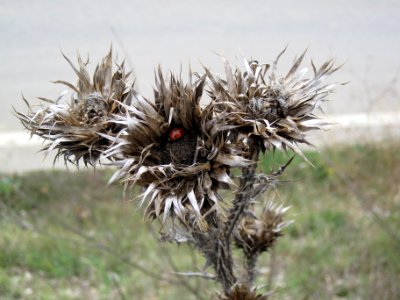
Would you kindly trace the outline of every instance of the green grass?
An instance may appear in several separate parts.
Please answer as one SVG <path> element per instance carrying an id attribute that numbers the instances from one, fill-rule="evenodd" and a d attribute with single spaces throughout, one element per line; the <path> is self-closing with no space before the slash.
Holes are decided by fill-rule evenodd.
<path id="1" fill-rule="evenodd" d="M 18 175 L 0 174 L 0 299 L 195 299 L 181 283 L 171 283 L 143 273 L 137 268 L 138 264 L 151 272 L 168 279 L 177 280 L 169 273 L 175 270 L 167 260 L 172 260 L 177 271 L 198 271 L 205 261 L 184 245 L 160 245 L 157 240 L 157 223 L 152 233 L 133 203 L 122 200 L 122 189 L 118 186 L 105 186 L 111 171 L 99 170 L 94 173 L 90 171 L 73 172 L 61 171 L 35 172 Z M 258 282 L 262 290 L 273 289 L 275 293 L 274 299 L 400 299 L 400 232 L 400 188 L 397 181 L 400 176 L 400 153 L 397 146 L 358 145 L 305 153 L 314 166 L 297 157 L 287 169 L 278 188 L 279 200 L 292 207 L 288 217 L 296 222 L 289 227 L 274 249 L 274 255 L 264 254 L 260 260 L 260 275 Z M 292 156 L 276 153 L 265 156 L 259 165 L 266 171 L 276 170 Z M 190 279 L 189 284 L 209 300 L 219 287 L 200 279 Z M 271 275 L 271 262 L 275 266 Z"/>

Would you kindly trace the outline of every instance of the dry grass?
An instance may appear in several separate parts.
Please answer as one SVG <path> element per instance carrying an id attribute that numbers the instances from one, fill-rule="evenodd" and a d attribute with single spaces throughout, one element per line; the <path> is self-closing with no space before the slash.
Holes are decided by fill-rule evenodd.
<path id="1" fill-rule="evenodd" d="M 132 299 L 197 299 L 189 289 L 200 291 L 204 299 L 210 299 L 216 288 L 211 282 L 197 278 L 183 281 L 170 273 L 174 271 L 199 271 L 204 261 L 184 246 L 159 244 L 132 204 L 123 202 L 120 186 L 105 187 L 109 171 L 71 173 L 51 171 L 18 175 L 0 175 L 0 294 L 2 299 Z M 282 179 L 292 181 L 279 186 L 279 196 L 284 203 L 292 206 L 290 216 L 296 222 L 288 228 L 271 255 L 264 255 L 260 262 L 259 290 L 269 290 L 269 283 L 275 294 L 275 299 L 400 299 L 400 263 L 398 256 L 400 248 L 400 189 L 398 182 L 400 171 L 400 154 L 397 150 L 399 144 L 362 145 L 323 150 L 320 154 L 311 152 L 306 155 L 316 165 L 315 169 L 297 158 Z M 269 170 L 273 165 L 285 160 L 278 154 L 273 158 L 265 158 L 263 166 Z"/>

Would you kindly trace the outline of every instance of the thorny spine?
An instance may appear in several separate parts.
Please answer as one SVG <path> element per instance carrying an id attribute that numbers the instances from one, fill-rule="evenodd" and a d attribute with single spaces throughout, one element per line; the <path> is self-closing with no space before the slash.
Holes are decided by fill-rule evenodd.
<path id="1" fill-rule="evenodd" d="M 260 146 L 256 138 L 252 136 L 248 137 L 249 153 L 249 158 L 252 162 L 251 165 L 242 169 L 242 177 L 240 181 L 240 186 L 233 201 L 233 206 L 229 212 L 227 221 L 223 228 L 223 239 L 224 243 L 221 243 L 226 254 L 226 256 L 221 257 L 220 260 L 226 259 L 226 262 L 221 260 L 221 264 L 226 263 L 232 265 L 233 263 L 231 246 L 232 242 L 232 234 L 244 213 L 250 205 L 252 200 L 253 185 L 254 185 Z M 228 281 L 224 283 L 225 291 L 228 295 L 229 294 L 233 285 L 237 281 L 232 272 L 233 281 Z M 228 270 L 232 270 L 231 266 Z"/>

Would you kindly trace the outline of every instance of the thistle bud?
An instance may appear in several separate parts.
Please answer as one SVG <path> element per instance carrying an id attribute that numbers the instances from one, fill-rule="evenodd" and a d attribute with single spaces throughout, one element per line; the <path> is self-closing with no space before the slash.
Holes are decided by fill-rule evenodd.
<path id="1" fill-rule="evenodd" d="M 277 205 L 270 201 L 267 204 L 263 211 L 261 218 L 257 218 L 256 216 L 252 215 L 245 216 L 241 221 L 234 235 L 235 241 L 238 248 L 242 248 L 246 256 L 250 257 L 255 254 L 259 254 L 268 250 L 274 243 L 278 237 L 282 236 L 282 229 L 289 225 L 292 222 L 283 220 L 285 212 L 290 208 L 282 205 Z"/>
<path id="2" fill-rule="evenodd" d="M 266 300 L 269 298 L 265 295 L 262 295 L 257 293 L 255 289 L 252 289 L 246 284 L 239 283 L 234 286 L 232 290 L 229 294 L 225 294 L 221 296 L 219 296 L 219 300 Z"/>

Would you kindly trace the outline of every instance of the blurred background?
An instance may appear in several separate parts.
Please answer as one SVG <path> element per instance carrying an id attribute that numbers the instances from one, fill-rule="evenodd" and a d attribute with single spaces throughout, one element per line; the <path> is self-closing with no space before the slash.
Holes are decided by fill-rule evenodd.
<path id="1" fill-rule="evenodd" d="M 233 65 L 241 65 L 242 55 L 270 64 L 287 44 L 289 46 L 277 70 L 285 74 L 294 58 L 308 47 L 308 53 L 304 65 L 310 66 L 311 59 L 318 65 L 331 58 L 344 65 L 329 81 L 350 83 L 339 87 L 324 106 L 327 119 L 338 124 L 329 131 L 314 134 L 312 140 L 320 150 L 305 149 L 316 167 L 312 168 L 298 158 L 284 178 L 292 182 L 283 184 L 279 190 L 281 200 L 292 207 L 291 214 L 295 222 L 273 252 L 266 256 L 261 269 L 260 286 L 275 291 L 279 299 L 400 299 L 400 241 L 399 230 L 400 212 L 399 161 L 400 83 L 400 2 L 395 0 L 279 1 L 130 1 L 0 0 L 1 66 L 0 75 L 0 298 L 9 299 L 128 299 L 135 295 L 140 299 L 199 299 L 179 279 L 167 280 L 169 272 L 201 266 L 202 260 L 184 247 L 158 245 L 147 227 L 131 203 L 122 202 L 121 187 L 105 187 L 110 170 L 79 172 L 53 170 L 51 157 L 45 160 L 39 150 L 42 142 L 28 136 L 12 112 L 12 107 L 26 111 L 21 94 L 36 104 L 36 97 L 55 98 L 65 88 L 50 82 L 55 80 L 76 81 L 73 71 L 62 56 L 61 50 L 75 62 L 77 50 L 84 58 L 89 54 L 92 70 L 111 45 L 120 60 L 126 58 L 127 66 L 134 70 L 138 89 L 151 99 L 155 67 L 160 63 L 165 71 L 186 71 L 189 66 L 201 72 L 201 63 L 219 73 L 224 72 L 219 53 L 226 56 Z M 208 287 L 207 300 L 216 289 L 199 279 L 186 283 L 198 289 Z M 267 157 L 263 163 L 267 171 L 285 158 L 277 156 L 273 161 Z M 172 255 L 160 260 L 160 252 Z M 61 164 L 56 164 L 55 169 L 65 169 Z M 159 248 L 170 247 L 168 252 Z"/>
<path id="2" fill-rule="evenodd" d="M 38 142 L 27 143 L 26 135 L 17 135 L 23 129 L 12 113 L 12 105 L 21 110 L 26 110 L 20 94 L 34 102 L 37 97 L 55 98 L 65 88 L 50 82 L 60 79 L 75 82 L 74 73 L 61 54 L 61 50 L 74 61 L 78 50 L 84 58 L 89 54 L 92 70 L 112 45 L 120 61 L 126 57 L 128 66 L 133 69 L 137 79 L 137 88 L 145 95 L 151 98 L 155 67 L 160 63 L 165 70 L 179 71 L 182 66 L 184 73 L 190 64 L 194 70 L 202 71 L 201 63 L 212 68 L 216 72 L 223 72 L 221 60 L 215 53 L 224 55 L 235 65 L 242 65 L 242 54 L 267 63 L 272 62 L 283 48 L 288 44 L 288 49 L 281 61 L 279 70 L 284 74 L 294 58 L 308 47 L 307 68 L 311 59 L 317 64 L 334 57 L 344 67 L 330 80 L 349 83 L 338 91 L 325 106 L 325 111 L 330 120 L 344 123 L 332 131 L 317 138 L 317 142 L 348 139 L 348 130 L 351 126 L 357 137 L 368 127 L 374 134 L 367 134 L 367 138 L 376 138 L 383 133 L 376 128 L 391 125 L 399 121 L 398 105 L 400 62 L 398 56 L 400 45 L 398 38 L 400 31 L 400 2 L 387 0 L 379 1 L 306 1 L 299 5 L 298 1 L 285 1 L 277 3 L 270 1 L 179 1 L 166 3 L 152 0 L 144 2 L 128 1 L 97 1 L 95 5 L 90 1 L 12 1 L 2 0 L 0 4 L 0 36 L 3 42 L 0 52 L 2 63 L 0 70 L 0 142 L 2 163 L 0 169 L 8 171 L 42 168 L 51 165 L 51 158 L 43 163 L 39 156 L 32 156 L 38 149 Z M 33 148 L 25 150 L 10 148 L 11 144 Z"/>

